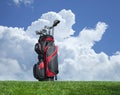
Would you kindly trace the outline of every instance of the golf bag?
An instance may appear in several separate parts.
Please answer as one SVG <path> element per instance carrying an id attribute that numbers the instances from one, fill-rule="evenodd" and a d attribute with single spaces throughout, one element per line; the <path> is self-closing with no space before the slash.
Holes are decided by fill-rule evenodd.
<path id="1" fill-rule="evenodd" d="M 54 43 L 53 32 L 53 28 L 61 21 L 56 20 L 55 22 L 54 20 L 54 23 L 52 27 L 46 27 L 39 32 L 37 31 L 36 33 L 40 35 L 38 42 L 38 43 L 35 44 L 35 51 L 38 55 L 38 61 L 35 65 L 34 63 L 33 69 L 33 73 L 34 77 L 40 81 L 54 80 L 54 78 L 57 79 L 57 75 L 59 71 L 58 70 L 58 45 L 57 47 Z M 51 36 L 51 31 L 50 31 L 52 28 L 52 34 Z M 48 28 L 48 32 L 47 30 Z"/>

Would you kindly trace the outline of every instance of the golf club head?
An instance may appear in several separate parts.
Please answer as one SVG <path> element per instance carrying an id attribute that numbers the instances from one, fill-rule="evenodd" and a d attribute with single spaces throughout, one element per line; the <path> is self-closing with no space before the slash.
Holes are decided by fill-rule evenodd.
<path id="1" fill-rule="evenodd" d="M 53 24 L 53 27 L 58 26 L 56 25 L 60 23 L 60 21 L 59 20 L 55 20 Z"/>
<path id="2" fill-rule="evenodd" d="M 38 34 L 39 36 L 39 31 L 35 31 L 37 36 Z"/>

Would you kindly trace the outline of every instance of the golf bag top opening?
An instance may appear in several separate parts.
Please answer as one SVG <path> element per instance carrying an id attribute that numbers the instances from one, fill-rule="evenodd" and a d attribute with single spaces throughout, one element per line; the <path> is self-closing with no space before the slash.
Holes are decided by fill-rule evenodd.
<path id="1" fill-rule="evenodd" d="M 40 36 L 38 40 L 38 43 L 35 44 L 35 51 L 38 55 L 38 61 L 35 65 L 34 63 L 33 69 L 33 73 L 34 77 L 40 81 L 53 80 L 55 79 L 53 78 L 57 79 L 57 75 L 59 71 L 58 68 L 58 45 L 57 47 L 54 43 L 54 39 L 53 35 L 54 31 L 54 27 L 58 25 L 57 24 L 61 21 L 57 20 L 55 20 L 52 26 L 51 27 L 47 26 L 46 26 L 41 30 L 36 32 L 37 35 L 41 35 Z"/>
<path id="2" fill-rule="evenodd" d="M 53 36 L 49 35 L 43 35 L 45 36 L 40 36 L 39 41 L 38 39 L 39 44 L 41 41 L 53 41 L 54 43 L 54 39 Z"/>

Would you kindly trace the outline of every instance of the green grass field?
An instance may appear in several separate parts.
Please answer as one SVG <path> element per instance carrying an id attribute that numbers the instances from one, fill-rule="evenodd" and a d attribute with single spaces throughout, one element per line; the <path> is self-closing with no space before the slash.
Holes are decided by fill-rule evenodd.
<path id="1" fill-rule="evenodd" d="M 25 81 L 0 81 L 0 95 L 120 95 L 120 82 L 99 82 L 95 81 L 97 82 L 91 81 L 86 82 L 78 81 L 62 81 L 46 82 L 33 82 L 27 81 L 29 82 Z"/>

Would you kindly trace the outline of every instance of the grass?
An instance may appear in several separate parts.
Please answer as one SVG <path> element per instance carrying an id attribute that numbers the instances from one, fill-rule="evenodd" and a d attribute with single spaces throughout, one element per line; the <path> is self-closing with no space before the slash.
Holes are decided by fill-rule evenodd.
<path id="1" fill-rule="evenodd" d="M 27 81 L 29 82 L 25 81 L 0 81 L 0 95 L 120 95 L 120 82 L 108 82 L 92 81 L 85 82 L 83 81 L 63 81 L 47 82 L 38 82 L 32 81 L 34 82 Z"/>

